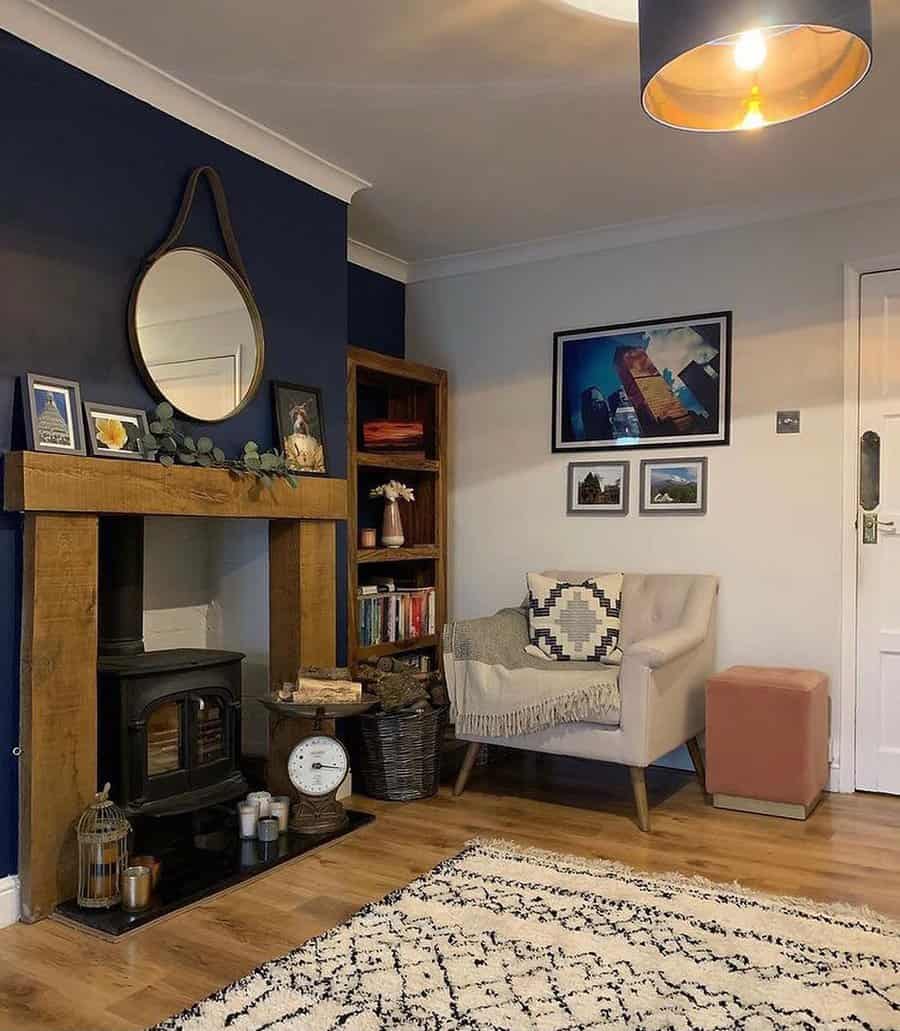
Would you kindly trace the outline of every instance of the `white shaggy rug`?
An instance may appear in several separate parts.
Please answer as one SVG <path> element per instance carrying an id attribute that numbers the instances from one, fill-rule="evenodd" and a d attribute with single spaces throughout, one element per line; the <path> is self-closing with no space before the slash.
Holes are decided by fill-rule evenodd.
<path id="1" fill-rule="evenodd" d="M 320 1031 L 335 1028 L 351 1031 L 411 1028 L 570 1031 L 595 1028 L 768 1031 L 772 1029 L 884 1029 L 900 1027 L 900 926 L 861 910 L 772 897 L 696 879 L 646 874 L 615 864 L 517 848 L 505 842 L 471 842 L 459 855 L 284 957 L 268 963 L 158 1027 L 157 1031 Z"/>

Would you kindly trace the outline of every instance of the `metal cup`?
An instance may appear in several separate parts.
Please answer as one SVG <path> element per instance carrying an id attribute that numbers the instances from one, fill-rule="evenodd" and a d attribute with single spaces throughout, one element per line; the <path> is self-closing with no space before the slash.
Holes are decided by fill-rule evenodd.
<path id="1" fill-rule="evenodd" d="M 277 819 L 273 817 L 266 817 L 258 820 L 258 837 L 261 842 L 270 842 L 277 841 L 279 834 L 279 824 Z"/>
<path id="2" fill-rule="evenodd" d="M 122 909 L 127 912 L 139 912 L 147 908 L 150 902 L 152 882 L 151 870 L 146 867 L 133 866 L 125 869 L 121 876 L 121 900 Z"/>

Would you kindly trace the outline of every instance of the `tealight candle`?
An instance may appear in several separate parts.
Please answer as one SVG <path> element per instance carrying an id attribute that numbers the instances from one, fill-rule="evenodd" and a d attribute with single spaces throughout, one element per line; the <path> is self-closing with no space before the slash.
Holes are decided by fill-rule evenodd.
<path id="1" fill-rule="evenodd" d="M 279 798 L 275 798 L 270 805 L 270 815 L 278 820 L 279 831 L 280 835 L 286 833 L 288 829 L 289 813 L 289 806 L 287 802 Z"/>
<path id="2" fill-rule="evenodd" d="M 272 817 L 265 817 L 258 820 L 257 829 L 258 837 L 261 842 L 272 842 L 277 840 L 279 836 L 279 827 L 278 820 Z"/>

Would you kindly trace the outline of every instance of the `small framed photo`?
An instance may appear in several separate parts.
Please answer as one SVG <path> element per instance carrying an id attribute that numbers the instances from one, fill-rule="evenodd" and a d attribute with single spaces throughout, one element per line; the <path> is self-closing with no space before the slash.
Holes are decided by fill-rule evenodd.
<path id="1" fill-rule="evenodd" d="M 27 441 L 30 449 L 50 453 L 78 455 L 85 455 L 85 443 L 80 413 L 81 409 L 80 389 L 77 382 L 30 373 L 26 374 L 26 389 L 27 397 L 25 401 Z"/>
<path id="2" fill-rule="evenodd" d="M 707 457 L 664 460 L 642 460 L 641 468 L 640 515 L 705 515 L 707 510 Z"/>
<path id="3" fill-rule="evenodd" d="M 84 406 L 89 451 L 92 456 L 144 460 L 145 456 L 143 445 L 143 437 L 150 432 L 147 414 L 139 409 L 108 405 L 85 401 Z"/>
<path id="4" fill-rule="evenodd" d="M 626 516 L 629 510 L 629 478 L 630 466 L 628 462 L 581 462 L 568 464 L 568 503 L 567 510 L 569 515 L 601 515 Z"/>
<path id="5" fill-rule="evenodd" d="M 284 454 L 288 468 L 292 473 L 327 475 L 327 464 L 324 421 L 320 389 L 282 382 L 273 382 L 273 399 L 279 448 Z"/>

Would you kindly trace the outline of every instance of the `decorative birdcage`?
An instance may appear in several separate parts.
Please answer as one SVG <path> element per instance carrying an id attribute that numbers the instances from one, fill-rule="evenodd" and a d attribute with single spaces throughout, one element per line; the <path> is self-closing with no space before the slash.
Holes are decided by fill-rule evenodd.
<path id="1" fill-rule="evenodd" d="M 96 795 L 94 801 L 79 818 L 76 828 L 78 855 L 78 883 L 77 904 L 84 908 L 109 908 L 121 902 L 121 874 L 127 864 L 130 824 L 122 810 L 109 799 L 110 784 L 106 783 L 103 790 Z"/>

